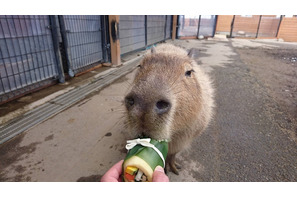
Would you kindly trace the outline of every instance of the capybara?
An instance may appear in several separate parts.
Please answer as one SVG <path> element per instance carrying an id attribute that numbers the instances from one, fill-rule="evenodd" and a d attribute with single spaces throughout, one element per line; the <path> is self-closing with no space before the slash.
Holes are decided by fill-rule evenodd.
<path id="1" fill-rule="evenodd" d="M 134 134 L 140 137 L 148 137 L 159 140 L 167 139 L 169 143 L 169 147 L 168 156 L 166 160 L 166 171 L 170 167 L 171 171 L 178 175 L 179 166 L 175 163 L 175 157 L 177 153 L 189 147 L 194 138 L 203 132 L 208 125 L 212 117 L 213 113 L 214 101 L 213 96 L 214 92 L 210 78 L 195 61 L 187 51 L 171 44 L 161 44 L 156 47 L 154 47 L 145 54 L 140 64 L 131 87 L 131 91 L 125 96 L 126 116 L 130 130 Z"/>

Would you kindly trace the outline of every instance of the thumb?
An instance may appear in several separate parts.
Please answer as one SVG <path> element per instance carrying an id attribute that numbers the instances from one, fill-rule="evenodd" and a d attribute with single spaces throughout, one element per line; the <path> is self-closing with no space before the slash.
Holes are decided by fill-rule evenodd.
<path id="1" fill-rule="evenodd" d="M 153 176 L 153 177 L 152 181 L 155 182 L 169 182 L 169 180 L 168 176 L 164 173 L 164 169 L 160 166 L 157 166 L 154 171 Z"/>

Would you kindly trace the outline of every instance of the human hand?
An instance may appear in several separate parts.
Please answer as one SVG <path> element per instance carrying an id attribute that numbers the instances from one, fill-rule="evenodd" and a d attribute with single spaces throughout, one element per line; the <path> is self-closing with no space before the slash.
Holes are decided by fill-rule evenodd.
<path id="1" fill-rule="evenodd" d="M 105 173 L 101 179 L 101 182 L 119 182 L 121 181 L 122 167 L 123 160 L 121 160 L 113 166 Z M 169 182 L 169 180 L 168 176 L 164 173 L 164 169 L 161 166 L 157 166 L 154 171 L 153 176 L 152 182 Z"/>
<path id="2" fill-rule="evenodd" d="M 154 171 L 153 176 L 153 177 L 152 181 L 155 182 L 169 182 L 169 180 L 168 176 L 164 173 L 164 169 L 160 166 L 157 166 Z"/>
<path id="3" fill-rule="evenodd" d="M 122 173 L 122 164 L 124 160 L 122 160 L 120 161 L 113 166 L 105 173 L 101 179 L 101 182 L 119 182 L 121 181 L 121 177 L 120 177 Z"/>

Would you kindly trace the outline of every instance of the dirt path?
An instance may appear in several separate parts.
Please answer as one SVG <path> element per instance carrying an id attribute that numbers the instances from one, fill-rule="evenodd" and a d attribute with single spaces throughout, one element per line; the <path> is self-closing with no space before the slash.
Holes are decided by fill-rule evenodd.
<path id="1" fill-rule="evenodd" d="M 241 47 L 236 48 L 236 52 L 240 55 L 240 59 L 245 63 L 250 70 L 250 72 L 254 75 L 260 80 L 262 85 L 267 89 L 271 98 L 275 101 L 277 105 L 273 106 L 275 112 L 274 116 L 278 116 L 278 124 L 285 130 L 289 133 L 291 130 L 291 137 L 296 140 L 297 134 L 297 64 L 297 46 L 285 45 L 287 46 L 279 46 L 272 48 L 265 48 Z"/>
<path id="2" fill-rule="evenodd" d="M 169 176 L 171 181 L 297 181 L 297 145 L 295 141 L 296 133 L 295 123 L 296 113 L 296 66 L 290 62 L 295 55 L 284 45 L 256 42 L 245 40 L 214 40 L 205 41 L 189 40 L 178 40 L 173 43 L 188 49 L 196 48 L 196 59 L 212 77 L 216 90 L 216 114 L 208 130 L 194 141 L 191 150 L 178 154 L 178 161 L 183 167 L 178 177 L 170 172 Z M 70 108 L 31 129 L 10 141 L 0 146 L 0 181 L 99 181 L 101 177 L 111 166 L 125 156 L 124 144 L 129 135 L 123 126 L 122 113 L 122 100 L 129 84 L 132 80 L 135 73 L 131 73 L 100 92 L 94 94 Z M 295 48 L 292 44 L 290 49 Z"/>

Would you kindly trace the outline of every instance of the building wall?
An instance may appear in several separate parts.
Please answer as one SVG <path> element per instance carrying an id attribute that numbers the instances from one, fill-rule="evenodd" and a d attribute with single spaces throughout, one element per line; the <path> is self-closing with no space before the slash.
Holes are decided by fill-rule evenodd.
<path id="1" fill-rule="evenodd" d="M 230 32 L 231 24 L 233 17 L 233 15 L 218 15 L 217 22 L 216 32 Z"/>
<path id="2" fill-rule="evenodd" d="M 281 23 L 279 32 L 278 37 L 279 38 L 283 39 L 284 41 L 293 42 L 297 42 L 297 17 L 294 17 L 290 18 L 284 17 Z"/>

